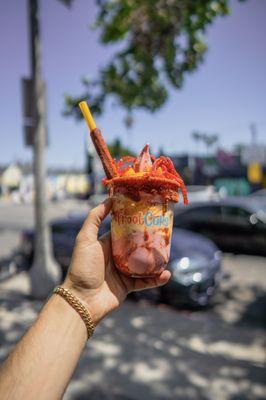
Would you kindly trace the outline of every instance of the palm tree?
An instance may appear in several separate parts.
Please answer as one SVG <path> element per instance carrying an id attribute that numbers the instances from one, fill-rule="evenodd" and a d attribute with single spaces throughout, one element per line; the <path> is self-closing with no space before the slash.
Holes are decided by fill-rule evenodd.
<path id="1" fill-rule="evenodd" d="M 202 137 L 202 134 L 197 131 L 193 131 L 195 132 L 192 132 L 192 137 L 195 141 L 196 143 L 200 141 Z"/>
<path id="2" fill-rule="evenodd" d="M 202 137 L 202 139 L 204 142 L 206 146 L 207 150 L 207 154 L 209 154 L 209 150 L 218 140 L 218 135 L 216 134 L 204 134 Z"/>
<path id="3" fill-rule="evenodd" d="M 192 137 L 196 144 L 197 150 L 199 146 L 198 145 L 199 143 L 202 139 L 203 134 L 197 131 L 193 131 L 195 132 L 192 132 Z"/>
<path id="4" fill-rule="evenodd" d="M 47 137 L 46 126 L 45 103 L 45 97 L 44 86 L 41 73 L 40 41 L 39 24 L 38 0 L 28 0 L 28 7 L 30 31 L 31 67 L 31 80 L 33 85 L 32 102 L 34 106 L 33 114 L 34 136 L 33 162 L 34 168 L 35 192 L 35 247 L 33 264 L 30 271 L 31 293 L 34 298 L 45 298 L 60 279 L 59 268 L 52 255 L 51 237 L 47 220 L 45 184 L 46 171 L 44 157 Z M 59 0 L 68 6 L 71 4 L 72 0 Z"/>
<path id="5" fill-rule="evenodd" d="M 193 133 L 192 131 L 192 137 L 195 141 L 196 143 L 201 141 L 206 145 L 207 153 L 209 153 L 209 149 L 216 143 L 218 142 L 219 136 L 218 134 L 210 134 L 203 132 L 194 131 Z"/>

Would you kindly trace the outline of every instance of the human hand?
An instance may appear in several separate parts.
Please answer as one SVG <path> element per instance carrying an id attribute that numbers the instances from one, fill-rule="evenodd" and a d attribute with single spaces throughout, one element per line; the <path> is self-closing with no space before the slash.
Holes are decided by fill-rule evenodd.
<path id="1" fill-rule="evenodd" d="M 130 278 L 125 276 L 118 271 L 115 266 L 112 258 L 110 232 L 99 239 L 97 237 L 100 224 L 111 210 L 111 200 L 108 199 L 90 211 L 77 237 L 69 270 L 63 286 L 75 294 L 84 302 L 91 315 L 95 325 L 107 314 L 121 304 L 125 299 L 128 293 L 135 291 L 163 285 L 168 282 L 171 275 L 168 270 L 163 271 L 157 278 Z"/>

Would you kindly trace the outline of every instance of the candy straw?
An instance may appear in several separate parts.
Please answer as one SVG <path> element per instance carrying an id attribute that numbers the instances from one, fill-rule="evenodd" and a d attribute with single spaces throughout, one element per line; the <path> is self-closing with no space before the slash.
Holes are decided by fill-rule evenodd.
<path id="1" fill-rule="evenodd" d="M 96 128 L 96 124 L 92 116 L 89 108 L 86 101 L 83 101 L 79 103 L 79 106 L 84 118 L 85 119 L 90 130 L 91 131 L 92 131 Z"/>
<path id="2" fill-rule="evenodd" d="M 86 101 L 83 101 L 78 104 L 90 130 L 90 135 L 103 166 L 105 172 L 108 179 L 111 179 L 117 175 L 117 168 L 115 163 L 110 153 L 106 143 L 102 135 L 100 130 L 96 126 L 96 125 Z"/>

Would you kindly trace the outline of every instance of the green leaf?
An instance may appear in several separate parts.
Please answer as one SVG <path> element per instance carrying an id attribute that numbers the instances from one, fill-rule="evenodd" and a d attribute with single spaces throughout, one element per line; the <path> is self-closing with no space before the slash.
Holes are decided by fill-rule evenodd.
<path id="1" fill-rule="evenodd" d="M 77 104 L 80 99 L 87 99 L 93 111 L 97 113 L 103 112 L 106 98 L 111 96 L 123 107 L 131 112 L 135 109 L 143 109 L 154 112 L 166 103 L 170 87 L 181 88 L 187 75 L 196 70 L 203 61 L 207 50 L 207 43 L 203 34 L 208 26 L 213 23 L 215 19 L 230 13 L 229 0 L 108 0 L 97 0 L 98 12 L 95 25 L 99 31 L 102 44 L 119 44 L 119 50 L 114 51 L 112 59 L 99 71 L 99 75 L 93 80 L 84 80 L 85 91 L 82 96 L 73 97 L 65 96 L 65 114 L 81 117 L 77 109 Z"/>

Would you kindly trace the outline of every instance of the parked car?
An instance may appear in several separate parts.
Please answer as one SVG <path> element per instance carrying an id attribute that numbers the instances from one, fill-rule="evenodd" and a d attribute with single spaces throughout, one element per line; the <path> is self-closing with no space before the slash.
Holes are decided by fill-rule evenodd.
<path id="1" fill-rule="evenodd" d="M 266 200 L 266 189 L 260 189 L 256 191 L 249 194 L 250 197 L 254 197 Z"/>
<path id="2" fill-rule="evenodd" d="M 175 305 L 186 304 L 197 306 L 203 306 L 207 305 L 212 294 L 219 281 L 221 274 L 221 254 L 215 244 L 208 239 L 200 235 L 180 229 L 173 229 L 171 252 L 169 268 L 172 272 L 172 276 L 170 282 L 159 290 L 159 298 Z M 54 255 L 62 269 L 62 275 L 65 275 L 70 262 L 72 252 L 76 236 L 84 220 L 85 216 L 73 216 L 67 218 L 56 220 L 51 223 L 52 237 Z M 17 260 L 21 268 L 26 269 L 30 268 L 33 260 L 34 246 L 34 232 L 31 230 L 25 230 L 22 234 L 20 249 Z M 99 234 L 101 235 L 110 229 L 110 219 L 108 218 L 101 226 Z"/>
<path id="3" fill-rule="evenodd" d="M 219 194 L 216 190 L 214 186 L 208 185 L 210 186 L 198 185 L 188 185 L 186 186 L 187 190 L 188 199 L 190 203 L 195 202 L 201 202 L 215 200 L 220 198 Z"/>
<path id="4" fill-rule="evenodd" d="M 177 207 L 175 212 L 174 223 L 175 227 L 191 230 L 204 235 L 214 241 L 221 250 L 234 253 L 240 253 L 266 256 L 266 203 L 257 199 L 248 197 L 244 198 L 229 198 L 214 202 L 194 203 L 187 207 Z"/>
<path id="5" fill-rule="evenodd" d="M 160 288 L 161 299 L 173 305 L 177 306 L 185 304 L 189 304 L 193 306 L 204 306 L 208 305 L 210 299 L 222 276 L 221 263 L 221 253 L 213 242 L 201 235 L 186 230 L 173 228 L 173 232 L 170 259 L 168 267 L 172 274 L 169 282 Z"/>

